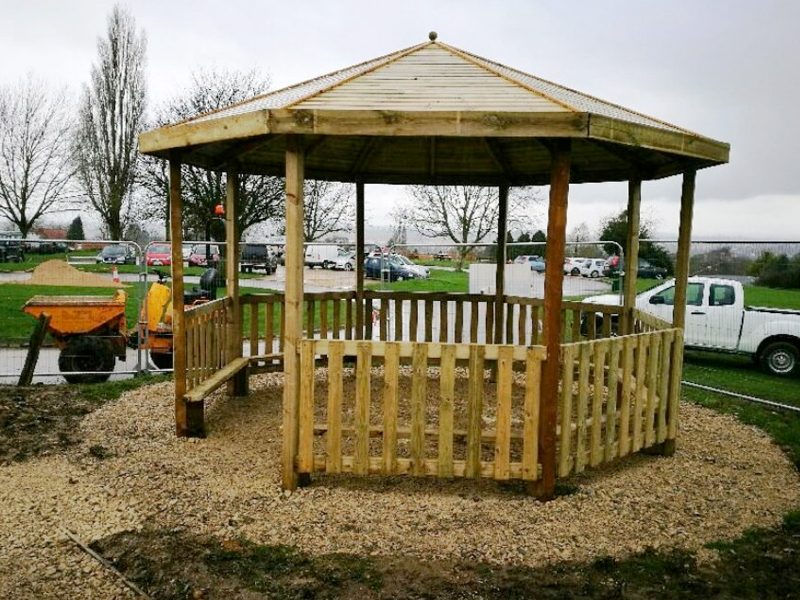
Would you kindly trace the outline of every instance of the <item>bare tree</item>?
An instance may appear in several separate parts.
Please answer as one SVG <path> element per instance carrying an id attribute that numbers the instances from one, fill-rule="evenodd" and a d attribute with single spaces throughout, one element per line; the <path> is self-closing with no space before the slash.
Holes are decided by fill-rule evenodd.
<path id="1" fill-rule="evenodd" d="M 458 269 L 462 269 L 465 258 L 475 246 L 497 231 L 499 207 L 498 189 L 494 187 L 466 186 L 410 186 L 409 191 L 412 200 L 410 218 L 417 231 L 426 237 L 435 238 L 446 238 L 458 244 L 457 251 L 459 255 Z M 529 221 L 532 204 L 538 199 L 532 188 L 514 188 L 509 195 L 508 208 L 508 220 L 510 225 Z"/>
<path id="2" fill-rule="evenodd" d="M 389 247 L 400 245 L 402 246 L 407 244 L 407 231 L 410 218 L 410 212 L 407 207 L 397 206 L 390 212 L 390 218 L 393 224 L 392 233 L 387 243 Z"/>
<path id="3" fill-rule="evenodd" d="M 65 198 L 74 170 L 71 164 L 70 139 L 72 126 L 68 99 L 64 90 L 53 92 L 41 82 L 30 76 L 16 85 L 0 87 L 0 215 L 15 225 L 25 239 L 38 220 Z"/>
<path id="4" fill-rule="evenodd" d="M 85 86 L 79 112 L 79 126 L 75 149 L 79 179 L 85 195 L 90 205 L 100 216 L 106 234 L 113 239 L 121 239 L 131 218 L 132 200 L 138 165 L 137 137 L 143 128 L 146 93 L 144 66 L 145 62 L 146 40 L 144 32 L 136 28 L 135 19 L 117 4 L 109 17 L 106 37 L 97 42 L 98 62 L 92 66 L 90 84 Z"/>
<path id="5" fill-rule="evenodd" d="M 183 120 L 239 102 L 265 92 L 269 86 L 269 79 L 254 71 L 216 70 L 200 70 L 193 75 L 191 88 L 166 103 L 159 110 L 153 126 L 157 127 Z M 182 168 L 183 221 L 185 230 L 193 233 L 193 237 L 202 237 L 208 224 L 215 239 L 222 239 L 224 228 L 218 221 L 210 221 L 215 205 L 225 202 L 226 174 L 185 165 Z M 239 238 L 249 227 L 283 216 L 284 182 L 278 177 L 242 174 L 240 178 L 240 195 L 236 210 Z M 165 161 L 154 157 L 144 157 L 140 182 L 148 197 L 147 207 L 144 212 L 150 220 L 168 219 L 168 176 Z"/>
<path id="6" fill-rule="evenodd" d="M 592 258 L 600 255 L 599 247 L 595 245 L 582 244 L 593 239 L 591 232 L 586 222 L 580 222 L 567 236 L 567 241 L 576 243 L 569 247 L 569 253 L 573 256 Z"/>
<path id="7" fill-rule="evenodd" d="M 304 239 L 309 243 L 323 238 L 333 233 L 352 231 L 355 212 L 353 187 L 349 185 L 327 181 L 307 180 L 304 185 Z"/>

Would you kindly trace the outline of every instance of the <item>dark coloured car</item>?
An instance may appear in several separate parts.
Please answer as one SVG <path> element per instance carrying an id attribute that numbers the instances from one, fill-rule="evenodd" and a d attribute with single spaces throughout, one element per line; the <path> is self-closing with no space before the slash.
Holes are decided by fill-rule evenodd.
<path id="1" fill-rule="evenodd" d="M 97 264 L 136 264 L 136 254 L 131 246 L 119 244 L 112 244 L 104 247 L 101 252 L 95 258 Z"/>
<path id="2" fill-rule="evenodd" d="M 267 245 L 261 244 L 244 244 L 241 246 L 240 265 L 240 271 L 244 273 L 256 270 L 264 270 L 267 275 L 274 274 L 277 268 L 278 260 L 277 256 Z"/>
<path id="3" fill-rule="evenodd" d="M 419 278 L 419 274 L 395 257 L 371 256 L 365 260 L 365 277 L 373 279 L 379 279 L 393 281 L 400 281 Z"/>
<path id="4" fill-rule="evenodd" d="M 667 268 L 659 267 L 654 265 L 645 259 L 640 258 L 638 262 L 637 277 L 641 279 L 664 279 L 668 274 Z M 620 274 L 624 275 L 624 267 L 625 263 L 624 258 L 615 256 L 609 259 L 604 275 L 609 276 L 616 276 Z"/>
<path id="5" fill-rule="evenodd" d="M 22 242 L 11 240 L 0 240 L 0 262 L 23 262 L 25 259 Z"/>
<path id="6" fill-rule="evenodd" d="M 667 276 L 668 273 L 666 268 L 656 266 L 644 259 L 640 259 L 638 264 L 637 277 L 644 279 L 662 279 Z"/>

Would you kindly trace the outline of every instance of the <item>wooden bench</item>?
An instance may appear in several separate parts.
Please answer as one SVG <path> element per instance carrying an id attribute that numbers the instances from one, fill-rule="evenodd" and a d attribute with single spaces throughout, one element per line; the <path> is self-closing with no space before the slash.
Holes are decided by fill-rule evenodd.
<path id="1" fill-rule="evenodd" d="M 188 403 L 194 403 L 201 402 L 210 394 L 222 385 L 230 380 L 233 380 L 233 387 L 232 394 L 235 396 L 246 396 L 248 393 L 248 368 L 250 360 L 247 356 L 234 359 L 223 368 L 218 370 L 210 377 L 189 391 L 184 396 L 184 401 Z"/>
<path id="2" fill-rule="evenodd" d="M 246 396 L 249 390 L 248 379 L 248 368 L 250 361 L 248 356 L 234 359 L 221 369 L 217 370 L 213 375 L 196 386 L 183 395 L 184 406 L 186 413 L 186 435 L 190 437 L 205 437 L 204 399 L 222 385 L 228 382 L 232 384 L 231 395 L 236 396 Z"/>

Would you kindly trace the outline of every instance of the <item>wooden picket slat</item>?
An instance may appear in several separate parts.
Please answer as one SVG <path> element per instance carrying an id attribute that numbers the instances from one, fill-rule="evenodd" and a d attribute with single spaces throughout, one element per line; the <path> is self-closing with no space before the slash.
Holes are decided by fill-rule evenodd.
<path id="1" fill-rule="evenodd" d="M 340 341 L 330 344 L 328 348 L 328 381 L 327 420 L 328 428 L 326 440 L 326 471 L 330 473 L 339 473 L 342 469 L 342 452 L 341 448 L 342 426 L 342 411 L 343 389 L 342 371 L 343 361 L 343 345 Z"/>
<path id="2" fill-rule="evenodd" d="M 389 339 L 389 299 L 384 297 L 380 301 L 380 314 L 379 318 L 380 326 L 379 332 L 381 340 L 385 341 Z"/>
<path id="3" fill-rule="evenodd" d="M 370 388 L 372 348 L 370 341 L 363 341 L 358 344 L 356 374 L 356 392 L 354 417 L 356 433 L 353 472 L 357 474 L 367 474 L 369 469 L 368 453 L 369 449 L 369 424 L 370 398 Z"/>
<path id="4" fill-rule="evenodd" d="M 678 418 L 679 404 L 681 389 L 681 381 L 683 357 L 683 331 L 679 329 L 674 331 L 673 352 L 670 373 L 670 378 L 669 401 L 667 411 L 667 439 L 672 440 L 676 439 L 678 427 Z"/>
<path id="5" fill-rule="evenodd" d="M 394 301 L 394 341 L 403 341 L 403 299 L 395 299 Z"/>
<path id="6" fill-rule="evenodd" d="M 470 304 L 470 321 L 469 336 L 468 343 L 478 343 L 478 334 L 479 312 L 479 303 L 473 299 Z"/>
<path id="7" fill-rule="evenodd" d="M 533 351 L 529 349 L 526 361 L 525 394 L 523 416 L 522 479 L 527 480 L 538 480 L 538 437 L 540 406 L 540 393 L 542 360 Z M 525 318 L 521 315 L 520 322 L 525 323 Z"/>
<path id="8" fill-rule="evenodd" d="M 448 309 L 448 302 L 445 300 L 438 302 L 439 308 L 439 326 L 438 343 L 447 343 L 448 341 L 449 318 Z"/>
<path id="9" fill-rule="evenodd" d="M 427 298 L 424 302 L 424 335 L 423 342 L 433 342 L 433 301 Z"/>
<path id="10" fill-rule="evenodd" d="M 383 412 L 383 474 L 390 474 L 395 473 L 397 464 L 397 434 L 398 400 L 399 362 L 399 343 L 389 343 L 386 347 L 384 359 Z"/>
<path id="11" fill-rule="evenodd" d="M 440 361 L 440 397 L 439 420 L 438 455 L 438 476 L 443 477 L 453 477 L 453 433 L 455 390 L 455 346 L 450 344 L 442 345 Z"/>
<path id="12" fill-rule="evenodd" d="M 618 387 L 619 379 L 620 356 L 622 348 L 622 342 L 618 339 L 612 339 L 609 348 L 607 393 L 606 408 L 606 429 L 604 455 L 605 462 L 611 462 L 615 457 L 615 446 L 617 430 L 616 426 L 617 422 Z"/>
<path id="13" fill-rule="evenodd" d="M 329 299 L 321 299 L 319 306 L 320 323 L 319 332 L 319 337 L 323 339 L 327 339 L 329 337 L 328 332 L 328 313 Z"/>
<path id="14" fill-rule="evenodd" d="M 523 346 L 527 345 L 526 341 L 527 339 L 526 330 L 528 305 L 520 304 L 518 308 L 517 331 L 517 338 L 516 343 Z"/>
<path id="15" fill-rule="evenodd" d="M 659 372 L 658 405 L 658 415 L 657 436 L 656 441 L 661 444 L 666 439 L 667 431 L 667 422 L 666 418 L 667 412 L 670 371 L 670 364 L 672 356 L 672 345 L 674 338 L 674 331 L 668 330 L 662 339 L 661 354 L 661 362 Z"/>
<path id="16" fill-rule="evenodd" d="M 581 346 L 579 362 L 579 379 L 576 418 L 577 422 L 576 437 L 575 466 L 575 472 L 579 473 L 583 472 L 586 462 L 586 445 L 588 397 L 588 393 L 590 361 L 593 348 L 591 344 L 586 343 Z"/>
<path id="17" fill-rule="evenodd" d="M 333 300 L 333 327 L 332 338 L 337 340 L 340 339 L 342 326 L 341 317 L 341 305 L 342 301 L 339 299 Z"/>
<path id="18" fill-rule="evenodd" d="M 350 340 L 354 339 L 353 332 L 354 334 L 354 327 L 353 314 L 355 299 L 347 299 L 345 302 L 345 340 Z"/>
<path id="19" fill-rule="evenodd" d="M 606 389 L 604 380 L 605 372 L 605 364 L 608 342 L 604 340 L 594 343 L 593 370 L 593 387 L 592 412 L 591 441 L 590 466 L 596 466 L 601 463 L 603 459 L 602 428 L 603 402 Z"/>
<path id="20" fill-rule="evenodd" d="M 484 373 L 484 361 L 485 347 L 473 344 L 470 348 L 467 417 L 467 434 L 466 467 L 465 476 L 469 478 L 476 478 L 480 476 L 481 448 L 481 433 Z"/>
<path id="21" fill-rule="evenodd" d="M 464 322 L 464 302 L 458 299 L 455 303 L 455 320 L 454 343 L 461 343 L 462 341 Z"/>
<path id="22" fill-rule="evenodd" d="M 531 345 L 539 345 L 539 306 L 535 305 L 531 307 L 531 324 L 532 330 Z"/>
<path id="23" fill-rule="evenodd" d="M 562 352 L 562 377 L 560 427 L 559 466 L 558 473 L 561 478 L 569 475 L 572 469 L 571 458 L 571 432 L 573 401 L 573 385 L 577 345 L 567 345 Z"/>
<path id="24" fill-rule="evenodd" d="M 509 471 L 511 448 L 510 444 L 511 440 L 512 376 L 512 370 L 513 350 L 511 346 L 506 345 L 499 348 L 497 366 L 496 419 L 496 434 L 494 460 L 495 464 L 494 479 L 505 480 L 509 478 Z"/>
<path id="25" fill-rule="evenodd" d="M 649 341 L 648 337 L 643 336 L 638 339 L 638 346 L 636 359 L 635 390 L 635 399 L 632 423 L 633 429 L 633 436 L 632 451 L 637 452 L 642 448 L 643 436 L 643 411 L 646 400 L 647 360 Z"/>
<path id="26" fill-rule="evenodd" d="M 631 336 L 627 336 L 623 338 L 622 363 L 623 369 L 622 392 L 622 400 L 620 410 L 619 451 L 619 456 L 624 458 L 630 451 L 631 446 L 630 437 L 631 404 L 632 384 L 632 377 L 635 360 L 635 352 L 637 344 L 637 339 Z"/>
<path id="27" fill-rule="evenodd" d="M 651 447 L 655 442 L 656 432 L 655 428 L 656 408 L 658 380 L 659 353 L 661 338 L 660 334 L 655 333 L 648 336 L 650 345 L 647 367 L 648 372 L 647 377 L 647 398 L 645 415 L 644 420 L 644 447 Z"/>
<path id="28" fill-rule="evenodd" d="M 411 342 L 417 341 L 418 335 L 418 302 L 416 299 L 412 299 L 410 303 L 409 330 L 409 338 Z"/>
<path id="29" fill-rule="evenodd" d="M 412 367 L 411 402 L 411 432 L 410 449 L 412 465 L 412 474 L 421 475 L 425 473 L 425 418 L 427 394 L 427 368 L 428 346 L 424 344 L 415 344 L 413 348 Z M 427 308 L 426 310 L 426 322 L 427 320 Z"/>
<path id="30" fill-rule="evenodd" d="M 315 355 L 313 342 L 303 340 L 300 351 L 300 368 L 304 376 L 300 378 L 299 426 L 298 451 L 298 463 L 297 468 L 299 473 L 311 473 L 313 469 L 314 403 L 315 385 L 315 370 L 314 365 Z"/>
<path id="31" fill-rule="evenodd" d="M 260 309 L 258 304 L 254 303 L 249 305 L 250 320 L 249 327 L 249 352 L 251 356 L 259 355 L 259 338 L 258 315 Z M 266 352 L 270 352 L 268 348 Z"/>

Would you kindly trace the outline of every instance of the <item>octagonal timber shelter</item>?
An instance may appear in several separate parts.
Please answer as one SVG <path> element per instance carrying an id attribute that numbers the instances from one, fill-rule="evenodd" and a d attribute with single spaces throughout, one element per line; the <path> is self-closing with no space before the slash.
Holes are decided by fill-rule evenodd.
<path id="1" fill-rule="evenodd" d="M 282 363 L 284 378 L 282 481 L 289 490 L 315 471 L 525 479 L 530 492 L 546 498 L 553 495 L 556 476 L 563 477 L 646 448 L 673 453 L 677 432 L 689 250 L 696 171 L 728 161 L 729 145 L 443 44 L 431 33 L 430 41 L 141 135 L 140 151 L 170 160 L 170 225 L 173 241 L 182 239 L 181 164 L 227 171 L 227 297 L 184 310 L 181 244 L 172 244 L 176 426 L 178 435 L 203 435 L 203 397 L 227 380 L 234 395 L 246 392 L 247 370 Z M 502 265 L 496 272 L 496 295 L 376 292 L 364 289 L 364 187 L 365 183 L 497 186 L 499 207 L 497 264 L 504 265 L 508 187 L 549 184 L 545 300 L 505 296 Z M 568 191 L 570 184 L 628 180 L 627 263 L 623 308 L 562 301 L 562 288 Z M 355 292 L 303 293 L 303 181 L 307 178 L 356 183 L 357 285 Z M 239 173 L 286 176 L 286 293 L 239 296 L 235 215 Z M 683 178 L 673 322 L 666 323 L 634 309 L 641 181 L 680 174 Z M 373 341 L 372 306 L 379 305 L 378 341 Z M 248 333 L 250 356 L 243 356 L 243 332 Z"/>

